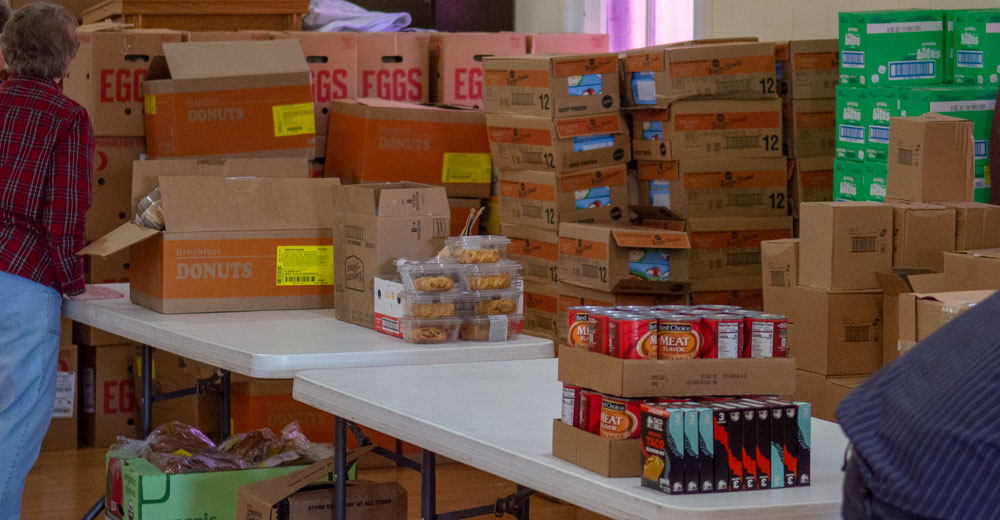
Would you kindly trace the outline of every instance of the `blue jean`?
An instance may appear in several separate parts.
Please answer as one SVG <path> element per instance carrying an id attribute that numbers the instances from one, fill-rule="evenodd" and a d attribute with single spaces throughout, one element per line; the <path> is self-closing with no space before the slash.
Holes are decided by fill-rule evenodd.
<path id="1" fill-rule="evenodd" d="M 53 412 L 60 332 L 61 295 L 51 288 L 21 277 L 0 271 L 0 447 L 3 451 L 0 461 L 0 520 L 16 520 L 19 516 L 22 495 L 26 477 L 37 458 Z"/>

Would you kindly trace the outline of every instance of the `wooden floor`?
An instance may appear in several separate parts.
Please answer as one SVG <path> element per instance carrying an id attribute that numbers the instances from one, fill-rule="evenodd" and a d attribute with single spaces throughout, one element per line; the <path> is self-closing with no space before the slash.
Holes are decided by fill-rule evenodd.
<path id="1" fill-rule="evenodd" d="M 106 449 L 83 449 L 74 451 L 42 453 L 28 480 L 23 498 L 22 519 L 79 520 L 104 492 L 104 457 Z M 438 475 L 438 511 L 443 512 L 495 503 L 496 499 L 515 492 L 515 485 L 507 481 L 457 463 L 439 464 Z M 419 519 L 420 478 L 417 472 L 404 469 L 389 468 L 361 470 L 359 478 L 377 481 L 399 480 L 408 492 L 408 519 Z M 591 520 L 600 517 L 572 506 L 537 497 L 532 498 L 531 517 L 536 520 Z M 495 518 L 491 515 L 481 518 Z"/>

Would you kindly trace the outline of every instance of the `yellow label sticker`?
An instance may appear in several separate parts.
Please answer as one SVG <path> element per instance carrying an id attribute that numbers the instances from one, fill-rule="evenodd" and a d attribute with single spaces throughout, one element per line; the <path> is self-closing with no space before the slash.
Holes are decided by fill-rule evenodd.
<path id="1" fill-rule="evenodd" d="M 315 133 L 315 124 L 314 107 L 313 103 L 303 103 L 299 104 L 272 106 L 274 126 L 275 137 L 283 137 Z"/>
<path id="2" fill-rule="evenodd" d="M 145 114 L 152 115 L 156 115 L 156 95 L 144 95 L 144 110 Z"/>
<path id="3" fill-rule="evenodd" d="M 985 165 L 984 167 L 984 171 L 985 185 L 988 187 L 992 186 L 991 185 L 991 174 L 990 165 Z"/>
<path id="4" fill-rule="evenodd" d="M 334 272 L 333 249 L 332 244 L 322 246 L 278 246 L 276 260 L 276 285 L 283 286 L 334 285 Z"/>
<path id="5" fill-rule="evenodd" d="M 182 457 L 192 457 L 192 454 L 188 451 L 182 448 L 171 453 L 171 455 Z"/>
<path id="6" fill-rule="evenodd" d="M 492 178 L 492 158 L 490 153 L 444 153 L 443 157 L 442 174 L 442 182 L 447 183 L 490 183 Z"/>

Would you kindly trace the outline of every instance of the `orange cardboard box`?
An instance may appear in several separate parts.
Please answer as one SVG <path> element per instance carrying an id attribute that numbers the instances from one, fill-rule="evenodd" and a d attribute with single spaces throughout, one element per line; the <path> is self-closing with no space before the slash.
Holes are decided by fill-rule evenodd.
<path id="1" fill-rule="evenodd" d="M 450 236 L 456 236 L 460 235 L 466 223 L 470 210 L 477 210 L 483 206 L 483 200 L 475 198 L 448 198 L 448 202 L 450 213 Z"/>
<path id="2" fill-rule="evenodd" d="M 233 41 L 175 44 L 164 44 L 165 57 L 155 57 L 144 85 L 147 150 L 150 158 L 289 157 L 312 158 L 315 151 L 315 121 L 309 79 L 309 70 L 298 42 L 291 40 Z"/>
<path id="3" fill-rule="evenodd" d="M 483 112 L 448 109 L 370 98 L 353 100 L 335 101 L 331 106 L 331 124 L 328 139 L 325 175 L 339 177 L 350 183 L 394 182 L 405 181 L 445 186 L 449 197 L 489 198 L 492 175 L 492 163 Z"/>
<path id="4" fill-rule="evenodd" d="M 135 344 L 93 347 L 80 345 L 78 354 L 80 362 L 78 414 L 80 419 L 79 438 L 80 443 L 92 447 L 106 448 L 120 436 L 136 439 L 140 435 L 139 406 L 133 375 L 140 348 Z"/>
<path id="5" fill-rule="evenodd" d="M 502 223 L 507 224 L 518 224 L 557 232 L 560 222 L 612 223 L 628 221 L 629 185 L 626 165 L 616 165 L 611 167 L 560 174 L 550 172 L 505 170 L 498 172 L 499 207 Z M 605 190 L 608 197 L 597 202 L 589 198 L 591 190 Z"/>
<path id="6" fill-rule="evenodd" d="M 517 115 L 487 113 L 486 118 L 490 146 L 494 162 L 499 170 L 532 170 L 562 173 L 606 167 L 627 163 L 631 158 L 631 149 L 628 128 L 622 115 L 617 113 L 554 120 L 546 118 Z"/>
<path id="7" fill-rule="evenodd" d="M 357 98 L 358 80 L 358 64 L 357 60 L 358 40 L 358 33 L 291 32 L 275 33 L 274 37 L 278 39 L 298 39 L 310 71 L 317 135 L 324 135 L 328 134 L 330 104 L 333 99 Z M 321 139 L 317 138 L 317 157 L 325 157 L 325 142 L 321 153 L 319 149 Z"/>
<path id="8" fill-rule="evenodd" d="M 609 51 L 609 36 L 605 34 L 558 33 L 526 33 L 527 52 L 533 54 L 563 54 L 586 53 L 603 53 Z"/>
<path id="9" fill-rule="evenodd" d="M 514 56 L 524 54 L 527 46 L 525 35 L 520 33 L 432 33 L 430 37 L 430 69 L 433 75 L 431 96 L 435 103 L 483 108 L 483 58 L 490 56 Z"/>
<path id="10" fill-rule="evenodd" d="M 617 55 L 612 53 L 596 54 L 548 55 L 537 54 L 508 57 L 490 57 L 483 61 L 485 89 L 482 94 L 484 107 L 491 113 L 506 113 L 551 118 L 579 117 L 620 112 L 620 90 L 619 61 Z"/>
<path id="11" fill-rule="evenodd" d="M 165 209 L 165 233 L 128 223 L 94 242 L 79 253 L 106 257 L 131 246 L 130 277 L 132 302 L 165 313 L 324 308 L 333 307 L 332 207 L 333 186 L 339 184 L 338 179 L 309 179 L 308 161 L 304 159 L 247 159 L 219 161 L 136 161 L 133 180 L 133 205 L 158 186 Z"/>
<path id="12" fill-rule="evenodd" d="M 80 43 L 80 47 L 63 82 L 64 93 L 79 103 L 88 111 L 96 136 L 141 137 L 145 135 L 143 112 L 143 82 L 154 58 L 163 54 L 163 43 L 178 43 L 183 41 L 185 33 L 167 30 L 123 30 L 120 25 L 103 23 L 79 27 L 77 33 Z"/>
<path id="13" fill-rule="evenodd" d="M 426 103 L 430 100 L 429 77 L 429 35 L 425 33 L 359 33 L 357 53 L 357 96 L 362 98 L 373 97 L 403 102 Z"/>
<path id="14" fill-rule="evenodd" d="M 630 272 L 631 252 L 636 249 L 656 249 L 683 250 L 692 248 L 691 237 L 685 232 L 643 227 L 588 224 L 563 222 L 559 228 L 559 281 L 602 291 L 615 291 L 624 282 L 633 278 Z M 640 280 L 643 284 L 667 286 L 673 282 Z"/>
<path id="15" fill-rule="evenodd" d="M 120 138 L 98 137 L 95 141 L 96 146 L 93 165 L 91 206 L 87 214 L 85 239 L 94 240 L 113 230 L 122 224 L 128 222 L 132 212 L 130 207 L 131 197 L 132 163 L 140 159 L 145 150 L 145 140 L 140 137 L 124 137 Z"/>

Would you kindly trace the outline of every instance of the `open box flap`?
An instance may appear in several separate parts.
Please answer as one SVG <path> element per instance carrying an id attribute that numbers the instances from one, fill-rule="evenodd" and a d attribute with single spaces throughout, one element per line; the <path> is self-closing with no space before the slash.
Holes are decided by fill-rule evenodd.
<path id="1" fill-rule="evenodd" d="M 876 280 L 886 296 L 894 298 L 903 293 L 914 292 L 936 292 L 945 288 L 945 282 L 943 273 L 936 273 L 932 270 L 919 268 L 895 268 L 892 273 L 875 273 Z"/>
<path id="2" fill-rule="evenodd" d="M 338 199 L 342 202 L 336 211 L 345 213 L 376 214 L 381 217 L 425 216 L 447 214 L 449 210 L 446 192 L 443 188 L 431 185 L 409 182 L 397 183 L 371 183 L 345 186 L 338 188 L 341 192 Z"/>
<path id="3" fill-rule="evenodd" d="M 284 40 L 165 43 L 163 47 L 171 78 L 177 80 L 247 76 L 260 76 L 293 73 L 309 73 L 309 68 L 298 41 L 294 39 Z"/>
<path id="4" fill-rule="evenodd" d="M 121 251 L 161 233 L 157 230 L 138 226 L 132 223 L 125 223 L 120 226 L 111 232 L 101 237 L 76 253 L 78 255 L 98 256 L 104 258 Z"/>
<path id="5" fill-rule="evenodd" d="M 974 290 L 972 291 L 961 291 L 928 293 L 914 293 L 914 297 L 918 300 L 924 300 L 940 302 L 946 306 L 959 306 L 971 303 L 977 303 L 984 300 L 993 294 L 995 290 Z"/>
<path id="6" fill-rule="evenodd" d="M 160 177 L 160 188 L 166 229 L 171 232 L 205 232 L 316 229 L 333 228 L 333 187 L 340 182 L 335 179 L 215 178 L 211 177 Z"/>
<path id="7" fill-rule="evenodd" d="M 982 257 L 987 258 L 1000 259 L 1000 248 L 995 248 L 993 249 L 988 249 L 959 252 L 959 255 L 963 253 L 968 256 L 973 257 Z"/>
<path id="8" fill-rule="evenodd" d="M 633 227 L 631 228 L 612 228 L 611 233 L 615 241 L 620 247 L 631 248 L 683 249 L 691 249 L 689 233 L 652 228 Z"/>

